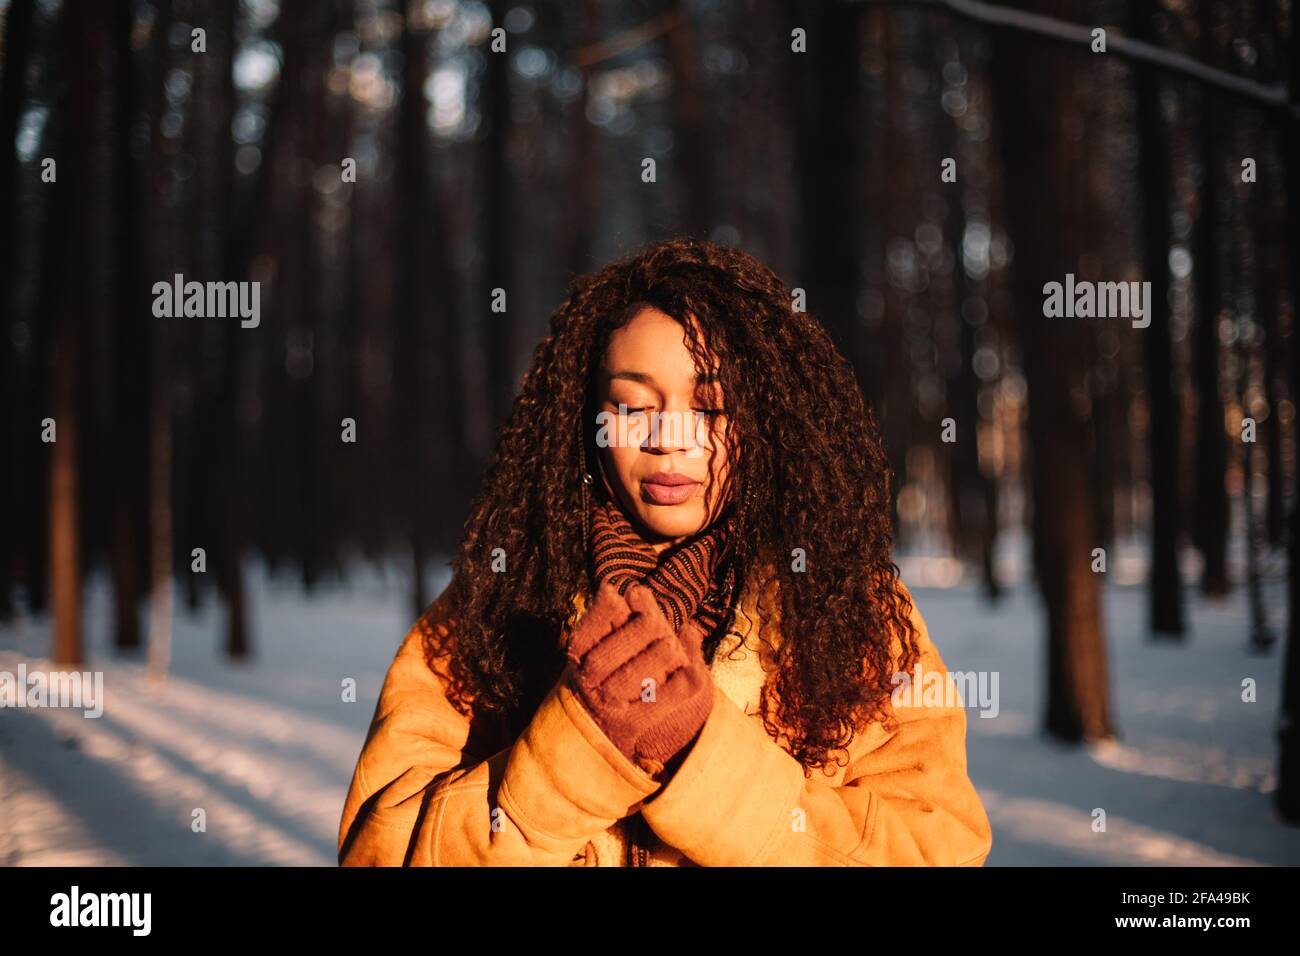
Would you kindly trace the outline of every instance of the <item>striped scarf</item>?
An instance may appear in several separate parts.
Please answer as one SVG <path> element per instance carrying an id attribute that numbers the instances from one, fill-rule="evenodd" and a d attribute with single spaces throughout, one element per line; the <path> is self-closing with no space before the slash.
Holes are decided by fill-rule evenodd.
<path id="1" fill-rule="evenodd" d="M 680 633 L 687 621 L 695 620 L 707 638 L 725 617 L 731 587 L 729 561 L 733 519 L 729 517 L 717 521 L 706 531 L 666 550 L 660 556 L 633 528 L 615 501 L 593 501 L 590 548 L 597 583 L 610 581 L 622 595 L 632 583 L 641 583 L 650 588 L 675 632 Z"/>

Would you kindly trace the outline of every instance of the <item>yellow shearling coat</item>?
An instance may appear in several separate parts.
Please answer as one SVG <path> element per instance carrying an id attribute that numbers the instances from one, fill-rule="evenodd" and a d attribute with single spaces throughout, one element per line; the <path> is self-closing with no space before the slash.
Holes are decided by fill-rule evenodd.
<path id="1" fill-rule="evenodd" d="M 802 767 L 764 727 L 757 708 L 778 641 L 779 608 L 772 589 L 743 596 L 737 622 L 712 659 L 715 706 L 683 763 L 668 781 L 660 785 L 610 743 L 566 683 L 567 672 L 548 693 L 520 738 L 502 750 L 471 740 L 470 721 L 447 701 L 441 679 L 426 665 L 420 625 L 409 632 L 390 667 L 346 797 L 339 829 L 340 865 L 485 866 L 825 866 L 982 865 L 991 849 L 991 829 L 984 807 L 966 772 L 966 714 L 963 706 L 893 705 L 899 726 L 889 733 L 876 721 L 852 739 L 848 763 L 806 775 Z M 918 610 L 914 610 L 923 674 L 950 677 Z M 455 626 L 447 588 L 425 615 L 425 623 L 441 639 Z M 577 597 L 571 622 L 582 614 L 584 601 Z M 942 699 L 960 701 L 953 684 Z"/>

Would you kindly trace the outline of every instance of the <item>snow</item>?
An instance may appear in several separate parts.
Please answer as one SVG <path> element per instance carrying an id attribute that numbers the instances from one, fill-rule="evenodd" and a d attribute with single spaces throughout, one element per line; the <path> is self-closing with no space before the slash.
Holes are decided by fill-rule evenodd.
<path id="1" fill-rule="evenodd" d="M 228 664 L 221 651 L 222 612 L 215 607 L 176 615 L 171 672 L 161 691 L 146 683 L 142 658 L 117 658 L 110 649 L 111 596 L 102 575 L 89 581 L 84 612 L 89 668 L 104 670 L 105 712 L 100 718 L 85 718 L 80 710 L 0 708 L 0 865 L 334 865 L 341 807 L 387 666 L 409 626 L 409 580 L 358 567 L 343 584 L 305 596 L 293 581 L 280 581 L 249 565 L 249 600 L 255 656 L 247 665 Z M 1151 643 L 1145 635 L 1146 594 L 1129 553 L 1117 553 L 1104 595 L 1113 712 L 1120 739 L 1083 748 L 1055 744 L 1040 733 L 1045 655 L 1038 598 L 1011 562 L 1013 585 L 995 608 L 942 557 L 909 556 L 898 561 L 950 672 L 997 671 L 997 716 L 981 718 L 978 702 L 968 699 L 968 767 L 993 824 L 994 846 L 986 865 L 1294 865 L 1300 862 L 1300 828 L 1285 826 L 1273 808 L 1282 643 L 1261 657 L 1246 648 L 1248 617 L 1244 587 L 1216 605 L 1187 589 L 1188 637 L 1182 645 Z M 0 671 L 48 669 L 49 620 L 35 616 L 0 628 Z M 1273 560 L 1265 592 L 1275 633 L 1284 634 L 1285 607 L 1281 565 Z M 1256 681 L 1256 703 L 1242 702 L 1242 680 Z M 343 700 L 346 678 L 356 679 L 356 703 Z M 206 829 L 194 832 L 195 809 L 204 813 Z M 1105 831 L 1093 822 L 1097 809 L 1105 812 Z M 446 578 L 432 577 L 432 595 Z"/>

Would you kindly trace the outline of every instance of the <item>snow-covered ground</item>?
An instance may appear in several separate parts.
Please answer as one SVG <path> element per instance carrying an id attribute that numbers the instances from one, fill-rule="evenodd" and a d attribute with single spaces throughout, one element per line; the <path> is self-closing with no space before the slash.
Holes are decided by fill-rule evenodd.
<path id="1" fill-rule="evenodd" d="M 110 596 L 101 577 L 86 589 L 87 669 L 104 671 L 105 710 L 97 719 L 72 710 L 0 708 L 0 865 L 334 865 L 339 812 L 386 668 L 409 624 L 407 580 L 360 570 L 345 585 L 304 598 L 294 581 L 278 582 L 250 566 L 250 595 L 256 659 L 233 667 L 220 654 L 221 612 L 177 613 L 170 678 L 159 692 L 145 682 L 143 660 L 118 660 L 109 649 Z M 1205 865 L 1300 864 L 1300 828 L 1283 825 L 1272 808 L 1282 644 L 1263 657 L 1248 652 L 1245 588 L 1217 606 L 1187 590 L 1190 632 L 1183 646 L 1151 644 L 1145 636 L 1145 591 L 1119 553 L 1104 596 L 1113 709 L 1120 742 L 1083 749 L 1052 744 L 1039 733 L 1044 696 L 1045 651 L 1037 596 L 1025 583 L 1015 583 L 999 606 L 989 608 L 974 585 L 926 586 L 953 577 L 942 559 L 899 559 L 949 671 L 998 673 L 998 715 L 980 718 L 978 701 L 967 699 L 969 768 L 994 826 L 994 844 L 988 865 Z M 0 630 L 0 671 L 48 669 L 49 621 L 32 617 Z M 1286 614 L 1277 566 L 1272 567 L 1267 594 L 1273 625 L 1280 635 Z M 1257 683 L 1256 703 L 1242 702 L 1243 679 Z M 357 702 L 343 701 L 342 684 L 355 678 Z M 196 809 L 202 809 L 207 829 L 193 830 Z M 1105 830 L 1095 828 L 1096 809 L 1105 811 Z"/>

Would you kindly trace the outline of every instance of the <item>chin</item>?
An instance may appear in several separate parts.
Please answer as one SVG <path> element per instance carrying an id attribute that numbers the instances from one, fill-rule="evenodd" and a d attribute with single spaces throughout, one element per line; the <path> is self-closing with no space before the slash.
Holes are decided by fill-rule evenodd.
<path id="1" fill-rule="evenodd" d="M 702 519 L 699 508 L 684 509 L 679 506 L 668 507 L 647 505 L 641 511 L 642 521 L 650 531 L 665 538 L 677 538 L 691 536 L 700 530 Z M 681 511 L 681 514 L 666 514 L 670 511 Z"/>

